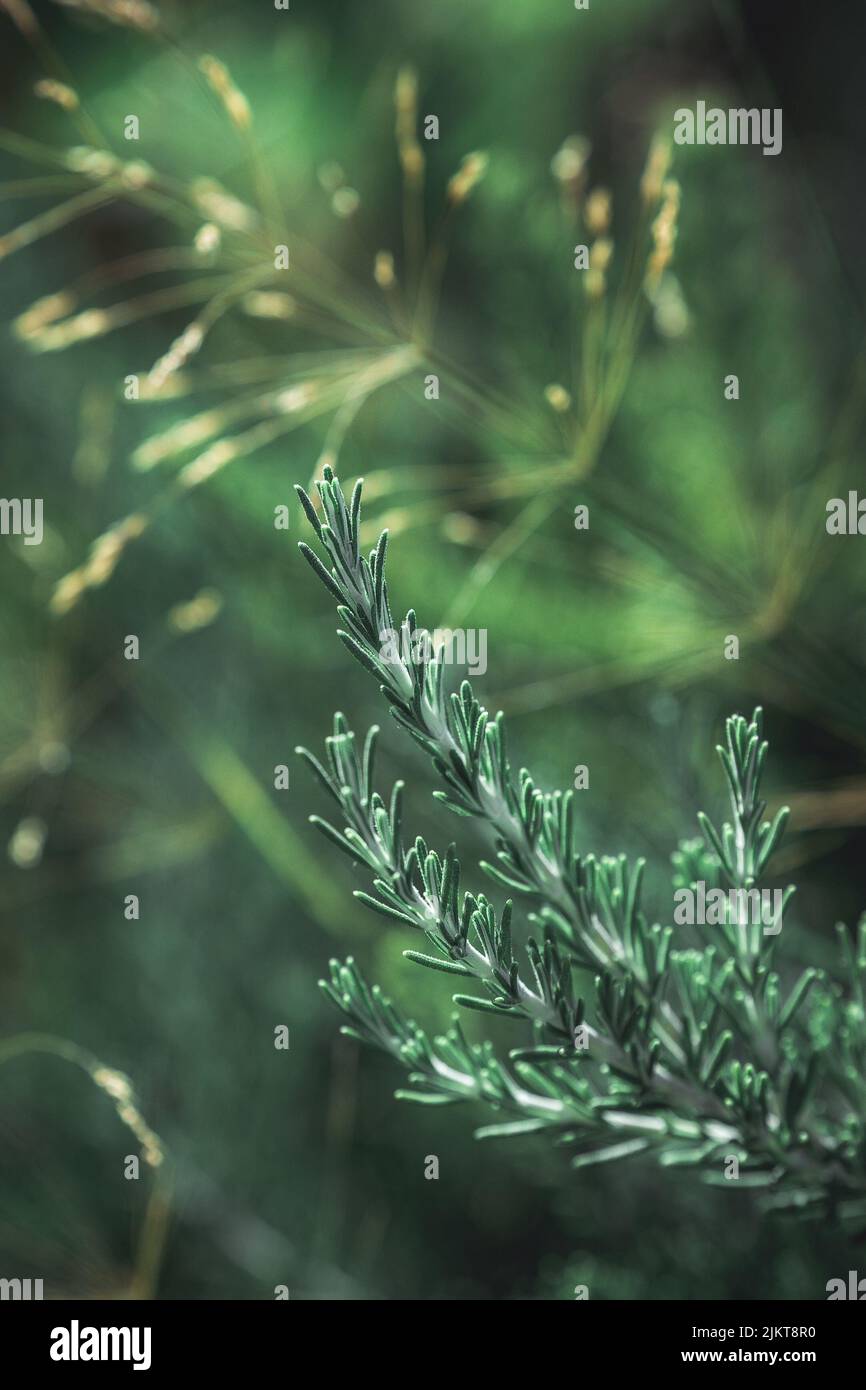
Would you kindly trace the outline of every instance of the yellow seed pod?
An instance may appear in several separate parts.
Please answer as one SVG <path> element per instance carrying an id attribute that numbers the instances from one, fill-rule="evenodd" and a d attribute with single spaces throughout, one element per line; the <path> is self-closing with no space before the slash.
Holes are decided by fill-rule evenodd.
<path id="1" fill-rule="evenodd" d="M 473 152 L 465 156 L 456 174 L 452 176 L 447 187 L 447 193 L 448 201 L 453 205 L 460 204 L 468 198 L 473 190 L 485 175 L 488 163 L 488 156 L 482 152 Z"/>
<path id="2" fill-rule="evenodd" d="M 586 200 L 584 214 L 587 228 L 592 235 L 603 236 L 610 229 L 612 208 L 612 199 L 609 190 L 601 188 L 591 190 Z"/>
<path id="3" fill-rule="evenodd" d="M 665 136 L 656 135 L 652 140 L 640 186 L 641 197 L 646 206 L 653 206 L 660 199 L 671 160 L 671 144 Z"/>
<path id="4" fill-rule="evenodd" d="M 66 111 L 73 111 L 79 107 L 79 99 L 77 93 L 68 85 L 52 79 L 41 79 L 34 84 L 34 94 L 41 99 L 51 101 Z"/>
<path id="5" fill-rule="evenodd" d="M 570 408 L 572 400 L 570 393 L 559 383 L 551 383 L 545 387 L 544 396 L 546 401 L 551 408 L 558 413 L 565 413 Z"/>
<path id="6" fill-rule="evenodd" d="M 226 65 L 212 55 L 206 54 L 199 59 L 199 67 L 212 89 L 221 101 L 230 119 L 237 128 L 244 131 L 249 130 L 252 123 L 252 113 L 247 99 L 234 83 Z"/>
<path id="7" fill-rule="evenodd" d="M 605 272 L 608 268 L 613 255 L 614 243 L 610 238 L 603 237 L 594 242 L 590 250 L 589 264 L 591 269 L 600 272 Z"/>
<path id="8" fill-rule="evenodd" d="M 375 283 L 382 289 L 389 289 L 395 284 L 394 258 L 391 252 L 385 251 L 379 251 L 376 256 L 373 271 Z"/>

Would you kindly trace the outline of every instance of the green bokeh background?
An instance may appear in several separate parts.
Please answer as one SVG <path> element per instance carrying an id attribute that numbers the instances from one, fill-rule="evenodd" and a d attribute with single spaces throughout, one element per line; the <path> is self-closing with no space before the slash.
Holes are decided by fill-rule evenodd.
<path id="1" fill-rule="evenodd" d="M 557 448 L 543 387 L 569 378 L 575 303 L 571 245 L 548 166 L 573 131 L 593 140 L 592 179 L 613 189 L 615 241 L 626 243 L 648 140 L 684 102 L 784 107 L 785 152 L 695 147 L 675 152 L 683 202 L 675 267 L 691 324 L 674 340 L 647 326 L 623 402 L 594 474 L 561 488 L 547 520 L 504 564 L 465 620 L 488 629 L 489 669 L 477 685 L 488 706 L 508 711 L 512 756 L 545 786 L 569 786 L 576 763 L 590 766 L 590 789 L 579 796 L 579 840 L 589 850 L 647 855 L 651 912 L 670 915 L 669 853 L 723 793 L 712 751 L 725 713 L 765 705 L 771 796 L 794 805 L 793 831 L 778 869 L 799 884 L 783 948 L 791 961 L 833 964 L 833 923 L 854 921 L 866 902 L 864 875 L 866 599 L 861 539 L 825 535 L 824 504 L 862 483 L 864 382 L 858 76 L 863 20 L 851 7 L 829 7 L 815 33 L 811 6 L 636 0 L 576 12 L 565 0 L 292 4 L 192 3 L 162 6 L 187 51 L 219 54 L 248 98 L 290 220 L 373 302 L 372 253 L 400 247 L 400 181 L 393 136 L 392 84 L 403 62 L 418 68 L 422 111 L 439 114 L 440 140 L 427 148 L 431 222 L 450 176 L 468 150 L 488 151 L 489 172 L 454 226 L 436 341 L 452 361 L 438 402 L 425 401 L 422 369 L 370 398 L 347 435 L 339 465 L 345 476 L 388 474 L 367 515 L 402 514 L 391 549 L 391 597 L 436 627 L 484 550 L 535 493 L 531 481 L 517 503 L 481 497 L 455 509 L 447 479 L 527 477 Z M 295 552 L 303 529 L 291 485 L 308 481 L 326 436 L 326 416 L 227 468 L 203 488 L 162 508 L 107 582 L 61 620 L 48 613 L 52 588 L 114 520 L 150 503 L 164 483 L 129 467 L 134 447 L 184 415 L 188 401 L 125 403 L 123 376 L 148 370 L 191 316 L 180 310 L 55 355 L 30 353 L 7 326 L 34 301 L 108 259 L 183 240 L 152 212 L 124 203 L 93 214 L 1 261 L 4 496 L 44 496 L 44 544 L 0 541 L 0 838 L 6 847 L 25 818 L 40 818 L 47 834 L 38 864 L 1 859 L 0 1016 L 4 1038 L 33 1029 L 73 1041 L 131 1077 L 143 1112 L 168 1149 L 175 1188 L 154 1291 L 163 1298 L 268 1298 L 283 1283 L 294 1298 L 451 1299 L 571 1298 L 578 1283 L 594 1298 L 817 1298 L 858 1260 L 841 1233 L 765 1220 L 750 1195 L 710 1189 L 639 1163 L 572 1174 L 566 1157 L 532 1141 L 477 1145 L 469 1111 L 396 1104 L 394 1066 L 338 1037 L 338 1020 L 315 988 L 330 955 L 350 953 L 423 1023 L 441 1027 L 450 1012 L 448 983 L 403 961 L 404 937 L 351 898 L 367 882 L 306 824 L 325 807 L 292 750 L 320 746 L 336 707 L 359 729 L 384 724 L 380 785 L 405 777 L 411 830 L 480 851 L 476 829 L 436 811 L 431 774 L 334 637 L 331 605 Z M 42 1277 L 54 1296 L 124 1295 L 140 1262 L 150 1182 L 122 1179 L 131 1141 L 105 1096 L 63 1060 L 34 1053 L 0 1065 L 0 1275 Z M 34 9 L 99 121 L 117 133 L 129 111 L 141 118 L 140 157 L 184 183 L 203 172 L 250 197 L 249 168 L 222 115 L 173 48 L 47 3 Z M 59 149 L 77 142 L 64 114 L 31 94 L 44 68 L 1 14 L 4 127 Z M 329 331 L 230 316 L 214 327 L 202 363 L 345 348 Z M 461 403 L 461 371 L 506 397 L 531 441 Z M 184 637 L 169 635 L 166 612 L 208 587 L 224 604 L 214 624 Z M 337 160 L 362 201 L 351 223 L 335 218 L 316 171 Z M 51 205 L 46 197 L 2 198 L 0 236 Z M 0 151 L 0 183 L 33 173 L 17 154 Z M 744 633 L 739 662 L 722 660 L 725 634 Z M 141 636 L 140 663 L 119 659 L 125 634 Z M 290 532 L 273 529 L 273 508 L 292 502 Z M 574 532 L 573 507 L 590 505 L 590 532 Z M 278 763 L 291 765 L 290 790 L 271 790 Z M 125 894 L 140 895 L 141 921 L 124 920 Z M 738 373 L 741 400 L 724 400 L 722 379 Z M 289 1052 L 273 1049 L 276 1025 L 290 1028 Z M 429 1154 L 440 1158 L 439 1182 L 423 1179 Z M 455 542 L 454 509 L 474 522 Z"/>

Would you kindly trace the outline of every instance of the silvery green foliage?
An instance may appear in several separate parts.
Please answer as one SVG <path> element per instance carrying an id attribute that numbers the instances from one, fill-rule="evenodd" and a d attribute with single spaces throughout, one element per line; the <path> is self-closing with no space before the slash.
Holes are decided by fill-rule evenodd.
<path id="1" fill-rule="evenodd" d="M 347 504 L 338 481 L 328 469 L 318 487 L 323 517 L 300 488 L 300 499 L 329 565 L 301 542 L 303 554 L 338 602 L 341 641 L 376 678 L 396 720 L 429 755 L 444 785 L 435 795 L 455 814 L 482 818 L 494 832 L 495 862 L 481 864 L 490 878 L 523 900 L 532 935 L 521 950 L 512 935 L 513 905 L 462 890 L 456 845 L 439 854 L 420 838 L 407 843 L 402 822 L 402 783 L 384 800 L 374 788 L 375 727 L 360 747 L 342 715 L 336 715 L 324 762 L 298 749 L 339 808 L 338 825 L 311 818 L 334 843 L 372 873 L 372 891 L 356 894 L 366 905 L 424 937 L 423 948 L 403 952 L 414 963 L 460 978 L 453 1002 L 462 1008 L 513 1019 L 526 1035 L 505 1061 L 489 1043 L 471 1042 L 456 1017 L 448 1033 L 431 1039 L 361 975 L 353 961 L 333 962 L 324 991 L 349 1020 L 343 1031 L 394 1055 L 410 1075 L 401 1097 L 433 1105 L 468 1099 L 485 1102 L 498 1116 L 478 1137 L 543 1132 L 571 1149 L 576 1168 L 644 1152 L 666 1166 L 694 1166 L 706 1181 L 723 1185 L 738 1168 L 738 1185 L 763 1188 L 770 1204 L 796 1213 L 830 1209 L 848 1219 L 866 1218 L 866 1145 L 864 1141 L 866 917 L 854 945 L 841 926 L 845 979 L 833 981 L 811 968 L 784 984 L 773 963 L 780 936 L 729 917 L 719 926 L 693 929 L 695 946 L 673 950 L 674 927 L 650 922 L 640 906 L 644 861 L 579 855 L 574 848 L 572 793 L 543 793 L 524 768 L 515 776 L 507 754 L 503 716 L 490 717 L 465 680 L 458 693 L 446 694 L 441 659 L 413 662 L 411 640 L 400 644 L 401 657 L 382 660 L 380 634 L 394 629 L 385 576 L 386 532 L 367 560 L 359 549 L 361 483 Z M 675 889 L 701 881 L 739 890 L 756 886 L 784 832 L 787 810 L 768 823 L 759 790 L 767 750 L 758 709 L 751 719 L 729 718 L 721 758 L 730 797 L 730 820 L 718 827 L 701 814 L 702 839 L 683 842 L 673 856 Z M 402 622 L 410 638 L 417 625 L 411 610 Z"/>

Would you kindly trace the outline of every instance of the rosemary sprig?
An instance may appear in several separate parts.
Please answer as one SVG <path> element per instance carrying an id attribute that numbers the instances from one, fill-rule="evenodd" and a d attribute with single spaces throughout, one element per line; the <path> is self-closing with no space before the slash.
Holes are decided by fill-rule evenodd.
<path id="1" fill-rule="evenodd" d="M 529 1027 L 529 1038 L 503 1063 L 489 1043 L 470 1043 L 458 1024 L 432 1040 L 364 980 L 353 963 L 334 963 L 324 991 L 350 1019 L 345 1032 L 388 1051 L 410 1070 L 410 1090 L 397 1094 L 431 1104 L 475 1099 L 510 1117 L 478 1132 L 483 1136 L 545 1131 L 574 1149 L 576 1166 L 651 1151 L 664 1165 L 693 1165 L 711 1182 L 726 1181 L 732 1158 L 745 1185 L 771 1188 L 772 1203 L 803 1212 L 830 1206 L 848 1216 L 866 1215 L 866 1147 L 864 1143 L 866 918 L 860 925 L 857 950 L 848 949 L 844 985 L 808 968 L 786 990 L 772 960 L 793 888 L 785 889 L 772 922 L 746 920 L 734 897 L 712 942 L 672 949 L 675 926 L 648 922 L 641 908 L 644 862 L 576 853 L 571 793 L 543 792 L 525 768 L 515 777 L 507 754 L 503 716 L 490 717 L 467 682 L 448 694 L 441 655 L 417 654 L 415 613 L 409 610 L 385 659 L 384 640 L 395 629 L 385 576 L 386 532 L 367 559 L 359 551 L 361 483 L 348 502 L 330 468 L 317 485 L 323 516 L 301 488 L 298 495 L 330 566 L 302 542 L 301 551 L 338 603 L 341 641 L 376 678 L 396 720 L 428 754 L 444 786 L 433 794 L 459 816 L 475 816 L 492 828 L 496 861 L 481 864 L 489 876 L 532 905 L 526 918 L 536 932 L 521 951 L 515 942 L 513 901 L 498 907 L 485 895 L 459 891 L 461 868 L 455 844 L 440 855 L 419 838 L 407 844 L 402 825 L 402 784 L 397 782 L 387 803 L 373 787 L 377 728 L 371 729 L 360 752 L 344 716 L 336 715 L 324 762 L 299 749 L 341 811 L 343 828 L 312 817 L 324 834 L 373 873 L 373 891 L 355 895 L 390 920 L 423 933 L 430 950 L 403 952 L 415 964 L 474 981 L 485 992 L 453 995 L 458 1007 L 512 1018 Z M 786 829 L 786 809 L 767 823 L 760 788 L 767 750 L 758 709 L 750 720 L 733 715 L 719 753 L 730 791 L 731 819 L 719 829 L 702 813 L 702 840 L 683 841 L 673 857 L 675 888 L 725 884 L 736 893 L 754 891 Z M 585 1000 L 576 986 L 593 973 L 593 995 Z"/>

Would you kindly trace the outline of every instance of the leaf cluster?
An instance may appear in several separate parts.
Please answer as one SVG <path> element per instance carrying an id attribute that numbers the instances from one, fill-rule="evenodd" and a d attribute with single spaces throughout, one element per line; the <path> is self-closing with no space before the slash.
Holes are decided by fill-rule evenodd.
<path id="1" fill-rule="evenodd" d="M 440 852 L 404 831 L 402 782 L 385 799 L 374 789 L 376 727 L 359 746 L 343 715 L 336 714 L 324 761 L 298 749 L 339 809 L 338 825 L 312 817 L 319 829 L 372 875 L 371 890 L 356 894 L 368 907 L 424 937 L 423 948 L 403 952 L 418 966 L 460 977 L 456 1008 L 510 1018 L 525 1036 L 503 1059 L 489 1042 L 472 1042 L 456 1018 L 447 1032 L 432 1039 L 363 978 L 354 962 L 333 962 L 324 992 L 349 1019 L 344 1031 L 395 1056 L 409 1072 L 409 1086 L 398 1095 L 428 1104 L 481 1100 L 499 1116 L 478 1137 L 509 1136 L 542 1130 L 572 1151 L 575 1167 L 649 1152 L 664 1166 L 692 1166 L 709 1182 L 725 1182 L 735 1171 L 743 1185 L 763 1187 L 772 1205 L 797 1213 L 830 1208 L 854 1219 L 866 1216 L 866 1145 L 864 1141 L 866 918 L 853 942 L 842 927 L 844 970 L 838 981 L 815 969 L 776 968 L 775 955 L 793 888 L 787 888 L 770 929 L 730 907 L 720 926 L 690 928 L 694 940 L 675 945 L 678 927 L 648 918 L 643 907 L 644 862 L 579 853 L 574 840 L 573 792 L 542 792 L 527 769 L 512 770 L 501 713 L 491 718 L 467 681 L 448 693 L 441 653 L 415 660 L 417 619 L 411 609 L 399 624 L 404 640 L 385 657 L 384 635 L 395 630 L 385 573 L 386 531 L 367 558 L 359 547 L 361 482 L 348 501 L 328 468 L 318 486 L 321 515 L 302 488 L 297 491 L 325 559 L 301 542 L 307 561 L 338 603 L 341 641 L 377 681 L 396 721 L 428 755 L 442 784 L 434 794 L 455 815 L 480 819 L 493 835 L 494 855 L 480 866 L 494 884 L 514 895 L 505 901 L 463 890 L 456 843 Z M 761 786 L 767 751 L 759 708 L 750 718 L 731 716 L 719 753 L 729 792 L 729 817 L 718 827 L 702 812 L 700 839 L 683 840 L 673 856 L 673 888 L 706 883 L 750 893 L 762 879 L 787 826 L 786 808 L 768 822 Z"/>

